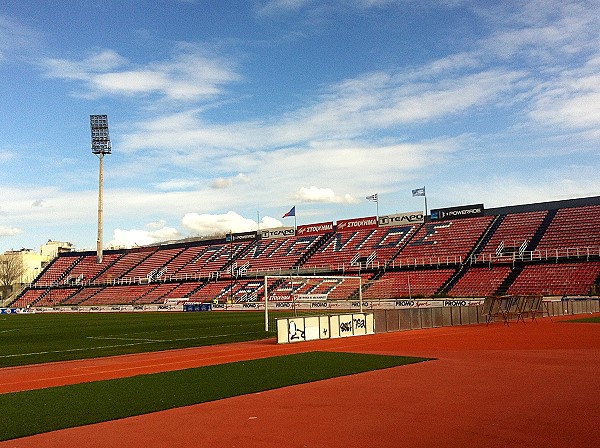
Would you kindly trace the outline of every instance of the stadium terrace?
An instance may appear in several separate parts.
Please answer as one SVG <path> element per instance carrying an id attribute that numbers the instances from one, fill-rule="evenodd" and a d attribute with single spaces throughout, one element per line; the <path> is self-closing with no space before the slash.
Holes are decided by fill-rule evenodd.
<path id="1" fill-rule="evenodd" d="M 16 296 L 10 307 L 27 308 L 64 306 L 71 307 L 126 305 L 162 305 L 179 301 L 202 303 L 250 303 L 264 301 L 264 277 L 269 275 L 290 276 L 360 276 L 363 281 L 363 298 L 367 301 L 430 298 L 479 298 L 502 295 L 542 295 L 546 297 L 574 295 L 597 295 L 600 289 L 600 196 L 489 209 L 472 205 L 436 210 L 423 219 L 399 222 L 383 217 L 366 217 L 332 223 L 317 223 L 291 228 L 271 229 L 267 232 L 234 234 L 221 239 L 179 242 L 118 250 L 106 250 L 100 264 L 92 252 L 63 252 L 46 266 L 41 273 Z M 330 281 L 312 284 L 307 294 L 326 294 L 329 298 L 353 297 L 357 293 Z M 295 287 L 292 280 L 269 289 L 273 297 L 290 297 Z"/>

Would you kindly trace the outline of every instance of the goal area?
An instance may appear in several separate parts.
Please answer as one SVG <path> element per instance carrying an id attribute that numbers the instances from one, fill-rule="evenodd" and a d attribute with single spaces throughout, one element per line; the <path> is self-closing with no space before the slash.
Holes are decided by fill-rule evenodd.
<path id="1" fill-rule="evenodd" d="M 350 311 L 363 311 L 363 279 L 359 276 L 299 276 L 295 275 L 287 276 L 275 275 L 271 276 L 267 275 L 264 279 L 265 331 L 274 331 L 276 327 L 275 319 L 279 318 L 346 313 Z"/>

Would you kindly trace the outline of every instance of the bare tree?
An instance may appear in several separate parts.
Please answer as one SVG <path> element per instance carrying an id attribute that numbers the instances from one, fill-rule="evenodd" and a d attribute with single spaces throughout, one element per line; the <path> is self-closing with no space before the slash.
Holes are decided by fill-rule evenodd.
<path id="1" fill-rule="evenodd" d="M 0 256 L 0 296 L 5 297 L 9 296 L 12 291 L 15 284 L 20 283 L 22 277 L 25 272 L 25 266 L 21 254 L 17 252 L 8 252 Z"/>

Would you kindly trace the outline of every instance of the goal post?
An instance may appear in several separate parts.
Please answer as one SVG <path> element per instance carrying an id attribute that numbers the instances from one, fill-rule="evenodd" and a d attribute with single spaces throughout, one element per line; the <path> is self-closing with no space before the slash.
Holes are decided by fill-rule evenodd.
<path id="1" fill-rule="evenodd" d="M 338 314 L 353 311 L 363 312 L 363 279 L 359 276 L 330 276 L 266 275 L 264 279 L 265 332 L 275 328 L 274 317 L 307 316 L 329 314 Z"/>

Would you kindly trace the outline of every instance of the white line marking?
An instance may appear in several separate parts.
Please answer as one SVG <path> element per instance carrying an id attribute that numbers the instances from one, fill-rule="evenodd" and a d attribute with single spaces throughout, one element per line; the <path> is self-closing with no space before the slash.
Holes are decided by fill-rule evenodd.
<path id="1" fill-rule="evenodd" d="M 158 340 L 143 338 L 136 338 L 114 337 L 110 337 L 92 336 L 88 336 L 87 339 L 102 340 L 112 340 L 133 341 L 155 342 L 171 342 L 171 340 Z"/>
<path id="2" fill-rule="evenodd" d="M 0 355 L 0 359 L 5 358 L 9 358 L 33 356 L 39 355 L 78 352 L 98 350 L 109 348 L 124 347 L 156 343 L 172 342 L 176 342 L 190 340 L 197 340 L 224 337 L 229 337 L 234 335 L 259 333 L 259 331 L 254 331 L 250 332 L 246 332 L 229 334 L 225 334 L 174 339 L 170 340 L 160 340 L 140 339 L 136 339 L 137 342 L 133 342 L 126 344 L 118 344 L 101 346 L 77 348 L 61 350 L 43 351 L 37 352 Z M 87 337 L 91 339 L 120 339 L 118 338 Z M 129 340 L 134 341 L 134 339 L 129 339 L 121 338 L 121 340 Z"/>

